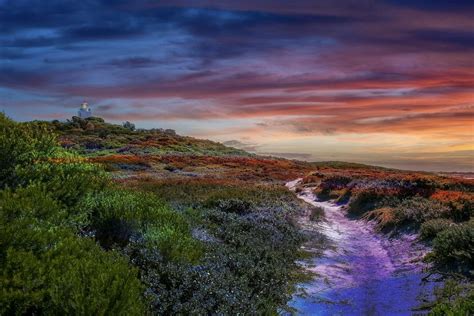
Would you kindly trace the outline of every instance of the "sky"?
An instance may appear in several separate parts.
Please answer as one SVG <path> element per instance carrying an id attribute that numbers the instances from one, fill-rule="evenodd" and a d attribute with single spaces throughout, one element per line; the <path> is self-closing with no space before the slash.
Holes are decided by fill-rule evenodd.
<path id="1" fill-rule="evenodd" d="M 94 114 L 112 122 L 132 121 L 139 127 L 173 128 L 180 134 L 210 139 L 258 153 L 312 161 L 333 160 L 352 161 L 405 169 L 456 171 L 474 171 L 474 1 L 387 0 L 329 1 L 280 0 L 162 1 L 140 0 L 136 1 L 0 0 L 0 110 L 17 121 L 64 119 L 74 116 L 84 100 L 90 103 Z"/>

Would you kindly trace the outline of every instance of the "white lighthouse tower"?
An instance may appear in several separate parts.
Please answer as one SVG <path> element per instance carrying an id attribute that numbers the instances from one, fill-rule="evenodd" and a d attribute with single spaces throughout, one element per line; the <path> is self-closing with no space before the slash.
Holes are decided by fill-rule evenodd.
<path id="1" fill-rule="evenodd" d="M 81 105 L 81 107 L 78 112 L 78 114 L 81 119 L 85 119 L 90 117 L 92 116 L 92 112 L 87 102 L 83 102 Z"/>

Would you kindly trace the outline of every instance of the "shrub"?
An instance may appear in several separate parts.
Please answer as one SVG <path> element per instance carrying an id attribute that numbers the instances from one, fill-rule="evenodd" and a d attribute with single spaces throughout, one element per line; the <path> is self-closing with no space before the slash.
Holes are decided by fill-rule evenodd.
<path id="1" fill-rule="evenodd" d="M 0 189 L 6 186 L 12 186 L 16 184 L 16 171 L 17 166 L 25 166 L 31 164 L 35 161 L 49 157 L 57 150 L 57 143 L 55 135 L 44 125 L 31 123 L 16 123 L 10 120 L 2 113 L 0 113 Z"/>
<path id="2" fill-rule="evenodd" d="M 188 222 L 182 213 L 174 211 L 152 194 L 116 188 L 112 188 L 96 194 L 92 194 L 82 201 L 80 208 L 91 215 L 91 228 L 96 231 L 96 237 L 103 247 L 110 248 L 115 244 L 123 247 L 127 245 L 133 236 L 139 238 L 143 236 L 150 245 L 158 247 L 166 259 L 173 260 L 185 260 L 196 261 L 202 251 L 199 242 L 192 239 Z"/>
<path id="3" fill-rule="evenodd" d="M 350 177 L 339 175 L 334 175 L 326 178 L 321 181 L 320 186 L 322 189 L 335 190 L 340 190 L 346 188 L 346 187 L 352 180 L 352 178 Z"/>
<path id="4" fill-rule="evenodd" d="M 22 249 L 28 251 L 35 251 L 50 243 L 54 243 L 54 237 L 50 234 L 43 234 L 40 230 L 49 230 L 54 233 L 58 228 L 56 225 L 64 222 L 66 218 L 66 213 L 61 209 L 60 205 L 45 193 L 42 187 L 32 186 L 31 187 L 14 192 L 10 190 L 0 192 L 0 259 L 4 259 L 8 249 Z"/>
<path id="5" fill-rule="evenodd" d="M 406 223 L 411 224 L 414 226 L 418 226 L 422 223 L 428 220 L 433 219 L 440 218 L 444 217 L 445 218 L 449 217 L 449 208 L 441 203 L 439 202 L 420 197 L 413 197 L 413 198 L 402 200 L 396 208 L 396 212 L 395 213 L 397 218 L 400 223 Z"/>
<path id="6" fill-rule="evenodd" d="M 310 213 L 309 217 L 310 221 L 318 221 L 324 217 L 324 213 L 325 213 L 324 209 L 321 207 L 313 207 L 310 209 Z"/>
<path id="7" fill-rule="evenodd" d="M 458 270 L 463 271 L 471 271 L 474 267 L 473 261 L 474 253 L 474 226 L 470 223 L 466 223 L 449 227 L 438 234 L 433 242 L 433 252 L 431 257 L 435 263 L 443 267 L 452 266 Z"/>
<path id="8" fill-rule="evenodd" d="M 316 196 L 319 201 L 327 201 L 338 197 L 329 189 L 326 189 L 318 188 L 314 190 L 314 192 Z"/>
<path id="9" fill-rule="evenodd" d="M 78 203 L 87 193 L 103 190 L 108 183 L 108 178 L 102 169 L 96 165 L 83 162 L 71 161 L 66 160 L 64 163 L 58 162 L 46 162 L 33 164 L 26 166 L 17 168 L 17 183 L 24 186 L 33 181 L 42 183 L 48 187 L 48 190 L 53 197 L 68 207 L 72 207 Z"/>
<path id="10" fill-rule="evenodd" d="M 0 295 L 0 314 L 60 314 L 101 315 L 107 314 L 128 315 L 141 315 L 145 312 L 142 296 L 142 287 L 137 277 L 137 271 L 128 266 L 126 259 L 115 253 L 105 253 L 90 240 L 80 239 L 66 233 L 58 240 L 57 235 L 47 236 L 52 232 L 42 231 L 37 236 L 55 241 L 55 247 L 42 246 L 40 251 L 35 251 L 9 248 L 4 259 L 1 264 L 2 273 L 0 279 L 2 286 L 2 291 Z"/>
<path id="11" fill-rule="evenodd" d="M 245 259 L 231 250 L 221 247 L 209 253 L 198 266 L 182 263 L 163 261 L 158 251 L 151 248 L 131 244 L 131 256 L 133 261 L 141 270 L 142 281 L 147 287 L 146 295 L 151 302 L 152 309 L 158 315 L 225 315 L 246 314 L 253 315 L 257 314 L 258 307 L 255 303 L 257 299 L 262 300 L 262 296 L 253 294 L 245 272 L 237 274 L 233 267 L 237 266 Z"/>
<path id="12" fill-rule="evenodd" d="M 336 201 L 337 204 L 346 204 L 350 201 L 352 194 L 351 190 L 346 189 L 344 190 L 343 190 L 339 196 Z"/>
<path id="13" fill-rule="evenodd" d="M 359 215 L 364 213 L 375 208 L 380 201 L 382 200 L 383 196 L 372 190 L 364 190 L 352 195 L 350 200 L 348 212 L 355 215 Z"/>
<path id="14" fill-rule="evenodd" d="M 98 225 L 101 223 L 114 218 L 132 223 L 133 225 L 144 229 L 148 224 L 152 225 L 153 222 L 159 221 L 163 214 L 172 212 L 163 202 L 151 194 L 136 192 L 129 190 L 117 188 L 108 188 L 108 189 L 89 195 L 81 202 L 80 207 L 87 210 L 91 214 L 93 225 Z"/>
<path id="15" fill-rule="evenodd" d="M 148 243 L 148 247 L 159 249 L 160 253 L 165 259 L 177 262 L 183 261 L 184 262 L 196 263 L 202 255 L 204 250 L 202 245 L 196 240 L 191 237 L 188 230 L 183 230 L 176 226 L 168 225 L 160 226 L 153 227 L 147 230 L 144 237 Z"/>
<path id="16" fill-rule="evenodd" d="M 445 316 L 468 315 L 474 314 L 474 288 L 472 284 L 463 284 L 449 278 L 445 283 L 443 287 L 435 291 L 436 299 L 435 303 L 429 315 L 434 316 Z"/>
<path id="17" fill-rule="evenodd" d="M 84 224 L 85 217 L 81 214 L 70 213 L 59 201 L 55 200 L 44 185 L 36 183 L 24 188 L 0 191 L 0 283 L 2 287 L 0 294 L 0 314 L 111 314 L 143 314 L 144 308 L 141 297 L 142 289 L 139 281 L 136 276 L 136 270 L 129 267 L 126 259 L 113 252 L 107 253 L 100 249 L 92 240 L 77 237 L 74 232 Z"/>
<path id="18" fill-rule="evenodd" d="M 421 225 L 420 232 L 420 238 L 427 240 L 435 238 L 439 233 L 445 230 L 454 225 L 452 222 L 446 219 L 433 219 L 426 222 L 425 222 Z"/>
<path id="19" fill-rule="evenodd" d="M 364 216 L 364 218 L 368 220 L 375 220 L 377 224 L 376 224 L 378 229 L 386 231 L 386 230 L 393 229 L 398 223 L 394 213 L 394 209 L 390 207 L 383 207 L 367 212 Z"/>
<path id="20" fill-rule="evenodd" d="M 218 200 L 215 203 L 218 210 L 229 213 L 234 213 L 240 215 L 244 215 L 249 213 L 253 211 L 252 210 L 253 205 L 248 201 L 232 198 L 234 199 Z"/>
<path id="21" fill-rule="evenodd" d="M 135 124 L 132 123 L 128 121 L 124 122 L 122 126 L 126 129 L 130 130 L 131 131 L 135 131 Z"/>

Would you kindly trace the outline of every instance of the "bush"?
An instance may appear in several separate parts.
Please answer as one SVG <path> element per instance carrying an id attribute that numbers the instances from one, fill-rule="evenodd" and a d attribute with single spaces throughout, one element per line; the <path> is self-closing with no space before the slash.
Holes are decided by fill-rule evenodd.
<path id="1" fill-rule="evenodd" d="M 364 213 L 377 207 L 377 204 L 382 200 L 383 196 L 374 191 L 370 190 L 365 190 L 359 192 L 351 197 L 348 212 L 351 214 L 356 215 L 360 215 Z"/>
<path id="2" fill-rule="evenodd" d="M 449 211 L 450 211 L 448 207 L 439 202 L 420 197 L 413 197 L 413 198 L 402 200 L 396 208 L 396 217 L 400 223 L 407 223 L 418 227 L 422 223 L 431 219 L 442 218 L 449 218 Z"/>
<path id="3" fill-rule="evenodd" d="M 57 149 L 57 143 L 55 135 L 44 125 L 31 123 L 16 123 L 10 120 L 2 113 L 0 113 L 0 189 L 8 186 L 12 186 L 16 185 L 16 167 L 29 165 L 36 161 L 50 157 Z"/>
<path id="4" fill-rule="evenodd" d="M 196 240 L 191 237 L 188 229 L 183 230 L 176 226 L 170 225 L 166 225 L 164 226 L 159 226 L 153 227 L 147 230 L 144 237 L 148 244 L 148 247 L 153 248 L 157 248 L 165 259 L 177 262 L 184 262 L 197 263 L 203 254 L 203 246 Z"/>
<path id="5" fill-rule="evenodd" d="M 433 241 L 433 252 L 431 257 L 435 263 L 443 267 L 451 266 L 460 271 L 471 271 L 474 267 L 473 261 L 474 255 L 474 227 L 471 222 L 450 227 L 439 233 Z"/>
<path id="6" fill-rule="evenodd" d="M 4 259 L 1 264 L 2 273 L 0 279 L 2 286 L 2 291 L 0 295 L 0 314 L 51 314 L 102 315 L 106 314 L 129 315 L 143 315 L 145 309 L 141 295 L 142 287 L 137 277 L 137 271 L 128 266 L 126 259 L 114 253 L 105 253 L 90 240 L 80 239 L 66 233 L 58 240 L 57 235 L 48 236 L 51 232 L 43 231 L 37 235 L 41 238 L 56 240 L 55 247 L 42 246 L 40 251 L 31 251 L 19 249 L 9 248 Z"/>
<path id="7" fill-rule="evenodd" d="M 331 190 L 327 189 L 322 189 L 318 187 L 319 188 L 314 189 L 314 191 L 313 192 L 318 200 L 319 201 L 327 201 L 331 199 Z"/>
<path id="8" fill-rule="evenodd" d="M 125 259 L 114 253 L 105 253 L 91 240 L 77 237 L 74 232 L 81 222 L 82 218 L 76 214 L 69 214 L 60 203 L 53 199 L 42 185 L 35 184 L 25 188 L 20 188 L 15 191 L 7 190 L 0 192 L 0 282 L 2 289 L 0 296 L 0 314 L 41 314 L 45 313 L 58 314 L 88 314 L 121 313 L 141 314 L 143 310 L 141 295 L 142 290 L 134 269 L 130 269 Z"/>
<path id="9" fill-rule="evenodd" d="M 43 183 L 47 187 L 50 194 L 56 199 L 68 207 L 72 207 L 79 203 L 82 198 L 88 193 L 103 190 L 109 182 L 108 178 L 102 169 L 96 165 L 73 160 L 69 161 L 67 159 L 63 162 L 50 162 L 38 163 L 16 168 L 17 178 L 17 183 L 23 186 L 28 185 L 31 181 Z"/>
<path id="10" fill-rule="evenodd" d="M 312 207 L 310 210 L 310 215 L 309 217 L 310 221 L 317 221 L 321 220 L 324 216 L 325 212 L 323 208 L 321 207 Z"/>
<path id="11" fill-rule="evenodd" d="M 372 220 L 376 221 L 376 225 L 378 230 L 386 231 L 395 228 L 398 222 L 394 214 L 394 209 L 390 207 L 383 207 L 367 212 L 363 217 L 368 220 Z"/>
<path id="12" fill-rule="evenodd" d="M 104 248 L 111 248 L 114 244 L 123 247 L 129 243 L 132 237 L 143 238 L 153 246 L 158 247 L 167 260 L 181 260 L 196 261 L 201 253 L 201 248 L 199 242 L 192 239 L 188 222 L 182 213 L 174 211 L 152 194 L 121 189 L 113 188 L 89 196 L 81 202 L 80 208 L 91 215 L 91 227 L 96 233 L 96 237 Z"/>
<path id="13" fill-rule="evenodd" d="M 124 122 L 122 126 L 126 129 L 130 130 L 131 131 L 135 131 L 135 124 L 132 123 L 128 121 Z"/>
<path id="14" fill-rule="evenodd" d="M 252 212 L 253 205 L 248 201 L 246 201 L 239 199 L 227 199 L 225 200 L 217 200 L 216 203 L 216 207 L 221 211 L 229 213 L 234 213 L 240 215 L 244 215 L 249 213 Z"/>
<path id="15" fill-rule="evenodd" d="M 426 222 L 425 222 L 421 225 L 420 232 L 420 238 L 427 240 L 433 239 L 434 238 L 441 232 L 445 230 L 454 225 L 452 222 L 446 219 L 433 219 Z"/>
<path id="16" fill-rule="evenodd" d="M 474 315 L 474 288 L 472 284 L 463 284 L 449 278 L 445 283 L 443 287 L 435 291 L 436 299 L 435 304 L 429 314 L 433 316 L 445 316 L 468 315 Z"/>
<path id="17" fill-rule="evenodd" d="M 320 186 L 322 189 L 333 190 L 340 190 L 346 188 L 346 187 L 352 180 L 352 178 L 350 177 L 339 175 L 334 175 L 326 178 L 321 181 Z"/>

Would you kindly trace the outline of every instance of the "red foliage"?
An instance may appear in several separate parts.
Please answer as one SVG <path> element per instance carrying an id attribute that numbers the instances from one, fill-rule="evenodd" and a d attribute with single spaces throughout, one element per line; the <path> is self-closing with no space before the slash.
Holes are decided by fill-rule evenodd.
<path id="1" fill-rule="evenodd" d="M 469 192 L 456 191 L 438 190 L 429 198 L 445 203 L 447 203 L 453 201 L 462 201 L 460 200 L 474 202 L 474 194 Z"/>
<path id="2" fill-rule="evenodd" d="M 106 156 L 94 157 L 88 159 L 91 162 L 97 163 L 112 164 L 118 163 L 133 164 L 147 164 L 146 160 L 142 156 L 132 155 L 110 155 Z"/>

